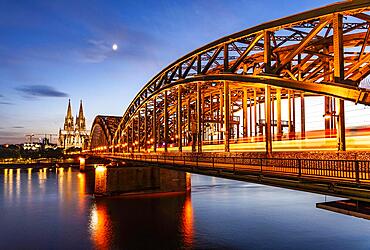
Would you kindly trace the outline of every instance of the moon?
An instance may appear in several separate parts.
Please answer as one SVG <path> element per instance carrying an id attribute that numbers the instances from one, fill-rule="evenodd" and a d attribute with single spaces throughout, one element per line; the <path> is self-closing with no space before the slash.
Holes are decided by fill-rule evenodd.
<path id="1" fill-rule="evenodd" d="M 115 51 L 118 49 L 118 46 L 115 42 L 112 46 L 112 50 Z"/>

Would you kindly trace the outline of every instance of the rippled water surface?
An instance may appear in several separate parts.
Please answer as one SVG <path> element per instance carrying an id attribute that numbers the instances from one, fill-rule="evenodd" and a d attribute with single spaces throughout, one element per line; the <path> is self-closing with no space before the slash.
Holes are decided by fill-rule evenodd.
<path id="1" fill-rule="evenodd" d="M 322 210 L 315 207 L 315 203 L 336 198 L 254 184 L 192 174 L 192 190 L 190 195 L 180 194 L 173 194 L 136 197 L 95 199 L 90 193 L 92 185 L 91 176 L 70 169 L 58 170 L 5 170 L 1 169 L 0 180 L 0 249 L 87 249 L 91 248 L 106 249 L 176 249 L 180 248 L 199 249 L 370 249 L 370 221 Z"/>

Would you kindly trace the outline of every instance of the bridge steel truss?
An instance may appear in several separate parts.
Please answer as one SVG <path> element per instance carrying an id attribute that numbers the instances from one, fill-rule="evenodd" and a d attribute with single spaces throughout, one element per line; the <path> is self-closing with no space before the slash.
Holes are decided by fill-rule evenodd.
<path id="1" fill-rule="evenodd" d="M 166 67 L 147 83 L 136 96 L 127 109 L 114 135 L 109 148 L 110 152 L 143 152 L 148 150 L 156 152 L 159 147 L 166 152 L 169 147 L 177 147 L 180 152 L 184 146 L 192 145 L 192 151 L 202 152 L 202 145 L 210 142 L 223 143 L 226 152 L 230 150 L 230 143 L 243 137 L 263 136 L 268 154 L 272 151 L 272 140 L 282 140 L 282 127 L 287 126 L 289 133 L 295 133 L 295 100 L 300 98 L 301 120 L 301 138 L 305 133 L 305 96 L 325 96 L 325 113 L 336 112 L 330 120 L 324 123 L 327 130 L 331 126 L 337 127 L 338 150 L 346 150 L 345 139 L 344 100 L 370 105 L 369 91 L 359 87 L 360 82 L 370 74 L 370 55 L 368 51 L 370 31 L 370 2 L 362 0 L 337 3 L 259 25 L 222 38 L 193 51 Z M 281 105 L 282 99 L 288 100 L 288 121 L 281 121 Z M 241 120 L 233 115 L 238 111 L 243 113 Z M 331 109 L 336 102 L 336 110 Z"/>
<path id="2" fill-rule="evenodd" d="M 123 117 L 115 116 L 103 116 L 99 115 L 94 118 L 90 136 L 89 147 L 90 149 L 99 150 L 104 150 L 108 149 L 108 146 L 112 144 L 114 135 L 120 122 L 122 118 Z"/>

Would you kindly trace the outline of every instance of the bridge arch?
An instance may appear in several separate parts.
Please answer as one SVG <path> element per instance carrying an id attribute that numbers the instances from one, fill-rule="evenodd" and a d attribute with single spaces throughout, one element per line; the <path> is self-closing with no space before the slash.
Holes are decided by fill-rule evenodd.
<path id="1" fill-rule="evenodd" d="M 138 151 L 150 148 L 154 151 L 163 146 L 165 151 L 174 145 L 181 151 L 182 145 L 191 143 L 194 152 L 196 146 L 200 152 L 206 137 L 213 138 L 217 130 L 217 141 L 225 144 L 225 151 L 230 150 L 230 134 L 243 134 L 243 137 L 257 137 L 261 134 L 266 144 L 266 150 L 271 152 L 271 142 L 275 137 L 280 140 L 283 126 L 288 126 L 294 133 L 295 119 L 289 114 L 289 121 L 281 121 L 281 99 L 286 99 L 293 108 L 289 113 L 294 112 L 295 98 L 300 98 L 303 105 L 305 96 L 325 95 L 325 114 L 330 113 L 338 131 L 339 150 L 345 150 L 344 100 L 370 105 L 370 96 L 368 90 L 360 88 L 360 82 L 370 74 L 370 54 L 367 49 L 369 45 L 370 28 L 369 1 L 361 0 L 341 2 L 265 23 L 219 39 L 196 50 L 180 58 L 162 70 L 146 84 L 129 105 L 113 137 L 114 147 L 122 151 Z M 242 120 L 234 120 L 235 112 L 242 112 Z M 242 127 L 243 133 L 233 130 L 237 122 L 236 130 Z M 338 105 L 336 110 L 330 108 L 334 102 Z M 277 117 L 275 122 L 274 117 L 275 112 Z M 210 130 L 212 135 L 206 135 Z M 303 136 L 305 131 L 301 127 Z"/>
<path id="2" fill-rule="evenodd" d="M 89 146 L 90 150 L 104 151 L 108 151 L 111 147 L 113 139 L 114 134 L 116 131 L 120 121 L 121 121 L 122 117 L 116 116 L 107 116 L 97 115 L 94 120 L 91 131 L 90 140 Z"/>

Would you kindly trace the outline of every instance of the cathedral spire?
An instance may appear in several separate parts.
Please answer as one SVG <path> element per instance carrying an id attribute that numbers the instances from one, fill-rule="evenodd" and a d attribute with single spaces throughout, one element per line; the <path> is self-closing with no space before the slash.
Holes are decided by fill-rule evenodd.
<path id="1" fill-rule="evenodd" d="M 73 131 L 74 129 L 73 118 L 71 104 L 70 99 L 69 99 L 67 111 L 67 114 L 65 118 L 64 129 L 64 130 L 69 131 Z"/>
<path id="2" fill-rule="evenodd" d="M 72 113 L 71 105 L 70 100 L 71 99 L 69 99 L 67 111 L 67 116 L 65 117 L 69 118 L 73 118 Z"/>
<path id="3" fill-rule="evenodd" d="M 80 100 L 80 104 L 78 116 L 76 118 L 76 128 L 80 131 L 84 131 L 86 130 L 85 119 L 83 111 L 83 107 L 82 100 Z"/>
<path id="4" fill-rule="evenodd" d="M 81 101 L 80 99 L 80 104 L 78 117 L 81 119 L 82 118 L 84 118 L 83 109 L 82 99 Z"/>

